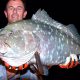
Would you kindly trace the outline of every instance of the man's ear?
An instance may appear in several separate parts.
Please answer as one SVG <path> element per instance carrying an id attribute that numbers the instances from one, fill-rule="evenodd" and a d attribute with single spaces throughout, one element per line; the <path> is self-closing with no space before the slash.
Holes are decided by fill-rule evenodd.
<path id="1" fill-rule="evenodd" d="M 7 19 L 7 13 L 5 9 L 4 13 Z"/>
<path id="2" fill-rule="evenodd" d="M 23 18 L 25 18 L 27 14 L 27 11 L 25 11 L 23 15 Z"/>

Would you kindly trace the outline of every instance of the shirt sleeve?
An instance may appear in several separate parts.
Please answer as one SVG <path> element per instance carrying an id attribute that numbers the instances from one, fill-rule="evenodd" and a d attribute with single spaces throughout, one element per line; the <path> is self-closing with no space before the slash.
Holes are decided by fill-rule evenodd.
<path id="1" fill-rule="evenodd" d="M 0 65 L 0 80 L 7 80 L 6 68 L 4 66 Z"/>

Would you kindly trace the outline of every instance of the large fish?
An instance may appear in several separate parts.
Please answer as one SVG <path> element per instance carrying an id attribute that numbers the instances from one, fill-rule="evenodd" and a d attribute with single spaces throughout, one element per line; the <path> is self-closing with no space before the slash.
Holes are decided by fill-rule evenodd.
<path id="1" fill-rule="evenodd" d="M 65 59 L 71 55 L 69 54 L 80 54 L 80 45 L 79 40 L 80 42 L 80 37 L 77 31 L 73 25 L 69 25 L 67 26 L 60 23 L 54 20 L 50 17 L 49 16 L 44 10 L 38 10 L 32 17 L 32 19 L 28 20 L 24 20 L 7 25 L 5 28 L 1 29 L 0 34 L 0 58 L 4 61 L 8 63 L 9 65 L 18 67 L 19 66 L 26 63 L 28 64 L 32 63 L 36 63 L 35 54 L 35 52 L 38 52 L 39 54 L 42 65 L 46 65 L 47 66 L 52 65 L 56 65 L 64 63 L 67 60 Z"/>

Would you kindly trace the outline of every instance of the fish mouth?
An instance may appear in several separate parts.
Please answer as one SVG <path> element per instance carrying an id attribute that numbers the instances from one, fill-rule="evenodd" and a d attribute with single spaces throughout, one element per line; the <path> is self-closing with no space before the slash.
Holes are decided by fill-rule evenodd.
<path id="1" fill-rule="evenodd" d="M 30 53 L 25 55 L 26 56 L 19 57 L 21 58 L 11 57 L 1 56 L 1 59 L 5 62 L 12 66 L 18 67 L 26 63 L 29 64 L 30 60 L 33 58 L 36 51 L 36 48 L 34 51 Z"/>
<path id="2" fill-rule="evenodd" d="M 29 65 L 26 63 L 20 66 L 16 67 L 17 66 L 12 66 L 5 62 L 4 63 L 5 67 L 9 70 L 15 70 L 13 71 L 18 70 L 22 70 L 28 68 Z"/>

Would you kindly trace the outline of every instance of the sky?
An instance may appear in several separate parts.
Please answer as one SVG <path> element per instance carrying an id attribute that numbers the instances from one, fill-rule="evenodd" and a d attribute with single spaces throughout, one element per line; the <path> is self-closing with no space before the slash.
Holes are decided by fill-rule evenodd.
<path id="1" fill-rule="evenodd" d="M 27 15 L 26 19 L 30 19 L 33 14 L 39 9 L 44 9 L 49 15 L 51 17 L 57 21 L 65 25 L 72 24 L 74 24 L 80 34 L 79 26 L 80 28 L 80 3 L 76 0 L 72 1 L 74 0 L 26 0 L 27 5 L 28 17 Z M 75 68 L 67 70 L 58 68 L 59 67 L 54 67 L 51 69 L 50 70 L 51 74 L 50 72 L 50 80 L 51 80 L 53 76 L 54 79 L 52 80 L 60 80 L 59 78 L 63 78 L 61 80 L 65 80 L 66 77 L 68 80 L 70 79 L 72 80 L 74 78 L 77 80 L 78 80 L 77 78 L 79 77 L 80 78 L 78 75 L 79 73 L 80 75 L 80 68 L 79 68 L 80 66 L 78 66 Z M 4 27 L 7 23 L 4 13 L 4 8 L 6 0 L 0 0 L 0 28 Z"/>

